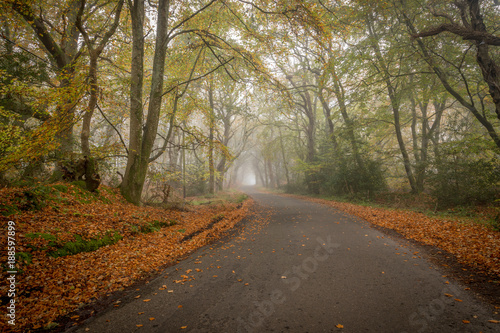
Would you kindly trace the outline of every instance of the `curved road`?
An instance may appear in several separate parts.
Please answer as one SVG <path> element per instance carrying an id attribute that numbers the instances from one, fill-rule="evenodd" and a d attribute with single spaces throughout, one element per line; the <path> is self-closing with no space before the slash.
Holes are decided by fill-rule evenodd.
<path id="1" fill-rule="evenodd" d="M 256 202 L 254 215 L 247 219 L 244 231 L 228 240 L 203 248 L 175 266 L 168 268 L 148 284 L 121 300 L 119 308 L 112 306 L 72 331 L 86 332 L 288 332 L 500 332 L 500 325 L 487 321 L 498 317 L 488 305 L 480 303 L 465 287 L 445 278 L 439 268 L 420 256 L 419 249 L 389 238 L 358 219 L 326 206 L 292 198 L 249 191 Z"/>

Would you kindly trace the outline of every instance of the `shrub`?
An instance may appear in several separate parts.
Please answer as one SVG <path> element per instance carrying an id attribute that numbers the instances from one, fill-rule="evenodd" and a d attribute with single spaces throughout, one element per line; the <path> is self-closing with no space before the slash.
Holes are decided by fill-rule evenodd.
<path id="1" fill-rule="evenodd" d="M 441 158 L 435 161 L 435 168 L 431 169 L 427 176 L 427 183 L 431 190 L 432 195 L 438 200 L 438 206 L 440 209 L 452 207 L 460 205 L 468 205 L 493 203 L 498 198 L 500 179 L 500 164 L 497 157 L 493 155 L 488 156 L 488 150 L 477 143 L 469 142 L 466 144 L 462 142 L 449 143 L 441 148 Z"/>
<path id="2" fill-rule="evenodd" d="M 381 164 L 379 162 L 363 158 L 364 168 L 361 168 L 352 156 L 345 156 L 339 159 L 334 163 L 328 163 L 323 166 L 321 170 L 321 190 L 326 194 L 343 196 L 348 195 L 354 197 L 364 196 L 362 197 L 372 198 L 375 193 L 382 191 L 386 189 L 386 185 Z"/>

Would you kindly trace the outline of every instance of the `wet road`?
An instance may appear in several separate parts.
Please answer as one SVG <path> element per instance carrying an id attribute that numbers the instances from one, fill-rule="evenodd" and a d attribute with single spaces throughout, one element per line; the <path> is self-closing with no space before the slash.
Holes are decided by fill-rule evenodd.
<path id="1" fill-rule="evenodd" d="M 178 264 L 165 270 L 136 293 L 123 299 L 119 307 L 112 306 L 71 332 L 298 332 L 500 332 L 500 325 L 487 322 L 494 317 L 492 309 L 475 299 L 473 294 L 464 287 L 443 276 L 443 272 L 420 255 L 420 249 L 391 238 L 372 228 L 367 223 L 329 207 L 307 201 L 248 190 L 256 203 L 254 216 L 247 218 L 245 230 L 231 238 L 200 250 Z"/>

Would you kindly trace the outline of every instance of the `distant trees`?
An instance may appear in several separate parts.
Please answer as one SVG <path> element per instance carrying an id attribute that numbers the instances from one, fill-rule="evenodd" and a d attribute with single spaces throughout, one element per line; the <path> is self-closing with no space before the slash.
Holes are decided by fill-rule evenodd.
<path id="1" fill-rule="evenodd" d="M 433 193 L 442 205 L 495 199 L 500 179 L 498 158 L 500 119 L 500 91 L 496 28 L 500 13 L 495 0 L 460 0 L 452 2 L 397 0 L 383 2 L 318 0 L 310 1 L 283 0 L 275 1 L 209 0 L 193 3 L 164 0 L 97 1 L 77 0 L 35 2 L 23 0 L 8 0 L 1 3 L 0 84 L 0 174 L 4 185 L 22 179 L 50 181 L 58 179 L 57 170 L 87 158 L 100 167 L 84 177 L 91 179 L 98 169 L 102 180 L 119 187 L 128 200 L 139 205 L 144 198 L 165 201 L 175 194 L 214 193 L 244 177 L 242 173 L 253 168 L 259 184 L 299 192 L 369 197 L 385 189 Z"/>
<path id="2" fill-rule="evenodd" d="M 316 116 L 300 118 L 293 107 L 283 112 L 296 117 L 283 117 L 278 128 L 288 128 L 286 134 L 280 133 L 282 139 L 296 141 L 296 146 L 301 147 L 306 142 L 315 142 L 315 162 L 305 159 L 301 148 L 287 152 L 287 167 L 293 172 L 302 172 L 304 177 L 287 177 L 285 188 L 292 191 L 318 192 L 311 189 L 310 174 L 316 174 L 320 192 L 349 195 L 368 196 L 389 186 L 398 189 L 407 189 L 414 193 L 431 192 L 438 198 L 441 205 L 493 200 L 498 190 L 498 129 L 496 86 L 498 75 L 497 58 L 492 50 L 497 45 L 496 36 L 487 27 L 499 17 L 498 9 L 492 1 L 464 1 L 447 4 L 429 3 L 427 7 L 420 1 L 395 1 L 383 3 L 319 1 L 314 17 L 323 29 L 318 36 L 317 30 L 299 29 L 296 36 L 287 38 L 289 52 L 281 55 L 293 63 L 300 78 L 301 85 L 291 80 L 292 76 L 282 73 L 281 80 L 294 104 L 294 96 L 303 98 L 296 101 L 296 111 L 313 104 L 313 111 L 303 113 Z M 451 156 L 457 156 L 448 148 L 468 142 L 469 147 L 484 146 L 488 136 L 491 140 L 485 149 L 462 150 L 462 163 L 448 164 Z M 275 157 L 275 167 L 264 168 L 266 180 L 279 177 L 280 161 Z M 306 126 L 300 127 L 308 123 L 324 130 L 308 137 Z M 485 172 L 472 171 L 471 165 L 478 165 Z M 471 188 L 465 185 L 464 179 L 471 179 Z M 450 37 L 450 32 L 463 39 Z M 307 46 L 300 42 L 309 38 Z M 276 175 L 269 175 L 270 170 L 275 170 Z M 307 79 L 313 73 L 314 81 Z M 302 96 L 307 89 L 309 97 Z"/>

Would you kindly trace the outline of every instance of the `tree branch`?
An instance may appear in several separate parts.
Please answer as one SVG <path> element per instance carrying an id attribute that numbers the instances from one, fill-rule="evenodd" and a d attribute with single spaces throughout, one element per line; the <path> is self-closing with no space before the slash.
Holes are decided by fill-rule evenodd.
<path id="1" fill-rule="evenodd" d="M 463 27 L 457 24 L 449 24 L 445 23 L 412 35 L 413 38 L 417 38 L 433 36 L 437 35 L 444 32 L 450 32 L 457 35 L 461 37 L 465 40 L 473 40 L 485 43 L 486 44 L 496 46 L 500 46 L 500 37 L 498 37 L 488 33 L 469 29 Z"/>
<path id="2" fill-rule="evenodd" d="M 104 113 L 98 104 L 96 102 L 96 106 L 100 112 L 103 117 L 108 123 L 115 131 L 118 135 L 122 144 L 123 144 L 125 150 L 128 156 L 129 154 L 129 152 L 123 138 L 118 130 L 109 120 L 105 115 Z"/>

